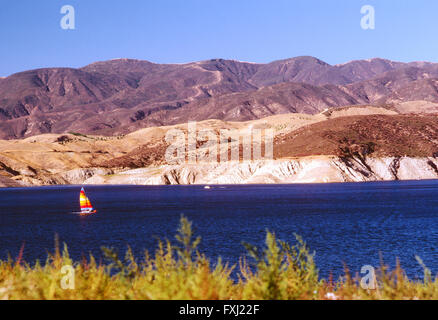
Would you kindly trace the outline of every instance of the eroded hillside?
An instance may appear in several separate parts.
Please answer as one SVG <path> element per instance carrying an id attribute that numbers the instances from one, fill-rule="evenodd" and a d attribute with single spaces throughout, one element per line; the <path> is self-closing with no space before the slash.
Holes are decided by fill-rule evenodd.
<path id="1" fill-rule="evenodd" d="M 164 156 L 169 143 L 165 141 L 166 133 L 173 128 L 187 133 L 187 123 L 173 126 L 145 128 L 127 135 L 110 137 L 78 134 L 47 134 L 19 140 L 0 140 L 0 173 L 2 186 L 63 184 L 110 183 L 150 184 L 201 183 L 270 183 L 303 182 L 327 182 L 438 178 L 438 114 L 400 114 L 397 107 L 354 106 L 327 110 L 316 115 L 300 114 L 284 114 L 246 122 L 230 122 L 218 120 L 207 120 L 196 123 L 198 131 L 208 129 L 217 132 L 222 129 L 235 129 L 242 137 L 251 129 L 272 129 L 275 135 L 273 148 L 274 158 L 271 162 L 263 160 L 216 163 L 184 163 L 170 165 Z M 203 141 L 198 141 L 197 148 L 202 151 L 204 147 Z M 230 145 L 237 144 L 241 147 L 241 141 L 229 141 Z"/>

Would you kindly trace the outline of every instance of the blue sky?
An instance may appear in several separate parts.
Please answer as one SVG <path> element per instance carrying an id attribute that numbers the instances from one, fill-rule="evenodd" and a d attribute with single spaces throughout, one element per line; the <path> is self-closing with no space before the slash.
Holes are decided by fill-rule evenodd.
<path id="1" fill-rule="evenodd" d="M 141 59 L 162 63 L 179 63 L 216 58 L 232 59 L 262 63 L 302 55 L 315 56 L 331 64 L 341 63 L 356 59 L 379 57 L 402 61 L 438 61 L 438 42 L 436 38 L 438 29 L 438 0 L 310 0 L 143 0 L 15 0 L 0 3 L 0 37 L 2 45 L 0 52 L 0 76 L 6 76 L 20 71 L 42 67 L 79 67 L 97 61 L 123 57 Z M 374 5 L 376 12 L 376 30 L 363 30 L 360 25 L 362 5 Z M 60 26 L 61 15 L 60 10 L 63 5 L 72 5 L 76 12 L 76 30 L 63 30 Z"/>

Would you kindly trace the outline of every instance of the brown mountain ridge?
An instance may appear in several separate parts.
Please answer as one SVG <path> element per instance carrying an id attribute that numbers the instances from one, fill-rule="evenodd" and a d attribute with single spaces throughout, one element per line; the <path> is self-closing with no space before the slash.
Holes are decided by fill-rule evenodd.
<path id="1" fill-rule="evenodd" d="M 260 64 L 218 59 L 182 64 L 157 64 L 146 61 L 122 59 L 94 63 L 79 69 L 63 68 L 49 68 L 21 72 L 0 80 L 0 139 L 15 139 L 46 133 L 64 133 L 71 132 L 87 134 L 116 135 L 125 134 L 145 127 L 169 125 L 195 120 L 217 119 L 231 121 L 247 121 L 278 114 L 293 113 L 317 114 L 324 109 L 349 105 L 390 105 L 395 108 L 402 103 L 422 101 L 426 104 L 415 104 L 419 108 L 426 105 L 428 112 L 435 111 L 428 103 L 438 103 L 438 65 L 433 63 L 403 63 L 380 59 L 361 60 L 333 66 L 313 57 L 298 57 L 265 64 Z M 423 111 L 413 109 L 412 105 L 407 109 L 417 112 Z"/>

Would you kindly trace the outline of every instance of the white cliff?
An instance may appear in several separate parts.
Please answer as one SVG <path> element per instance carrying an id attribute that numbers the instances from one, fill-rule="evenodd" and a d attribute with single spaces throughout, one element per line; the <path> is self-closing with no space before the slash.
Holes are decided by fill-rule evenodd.
<path id="1" fill-rule="evenodd" d="M 302 158 L 266 161 L 211 163 L 186 164 L 180 165 L 167 165 L 129 170 L 110 175 L 99 174 L 98 172 L 91 177 L 84 180 L 84 184 L 134 184 L 138 185 L 191 184 L 241 184 L 320 183 L 349 182 L 405 180 L 438 179 L 438 158 L 409 158 L 405 157 L 399 158 L 390 157 L 386 158 L 370 158 L 363 160 L 356 158 L 343 158 L 331 156 L 313 156 Z"/>

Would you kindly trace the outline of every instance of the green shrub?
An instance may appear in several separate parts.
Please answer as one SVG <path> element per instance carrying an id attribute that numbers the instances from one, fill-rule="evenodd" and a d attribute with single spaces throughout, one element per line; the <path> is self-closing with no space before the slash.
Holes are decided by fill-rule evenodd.
<path id="1" fill-rule="evenodd" d="M 56 239 L 55 253 L 49 255 L 44 265 L 38 261 L 32 266 L 21 260 L 22 250 L 15 261 L 11 258 L 5 261 L 0 261 L 0 299 L 166 299 L 201 300 L 278 299 L 438 299 L 438 278 L 433 279 L 429 270 L 419 261 L 425 270 L 424 281 L 412 281 L 405 275 L 398 262 L 395 270 L 391 271 L 382 263 L 376 278 L 377 285 L 375 290 L 361 288 L 360 279 L 351 277 L 347 268 L 344 276 L 337 281 L 320 279 L 314 262 L 313 255 L 300 237 L 296 236 L 297 243 L 292 246 L 276 239 L 275 234 L 267 232 L 264 249 L 260 249 L 249 244 L 245 244 L 250 262 L 245 257 L 239 260 L 238 280 L 234 281 L 231 275 L 235 267 L 223 263 L 220 258 L 212 267 L 211 261 L 197 250 L 200 238 L 194 238 L 191 223 L 182 216 L 176 238 L 177 244 L 173 246 L 169 240 L 159 242 L 158 248 L 152 256 L 146 250 L 144 260 L 138 262 L 129 247 L 122 260 L 114 249 L 102 248 L 107 264 L 98 264 L 92 255 L 77 262 L 71 261 L 66 244 L 61 253 Z M 62 271 L 63 266 L 71 266 L 74 271 L 74 289 L 62 289 L 61 281 L 65 275 Z"/>

